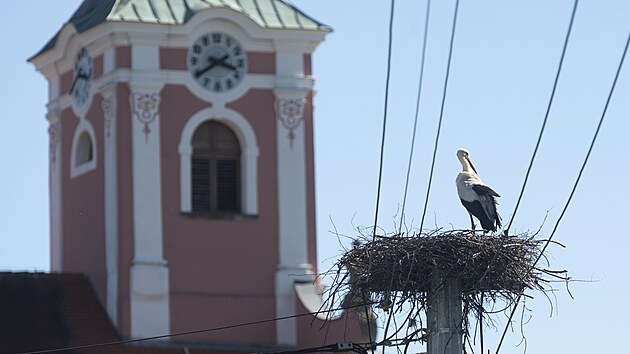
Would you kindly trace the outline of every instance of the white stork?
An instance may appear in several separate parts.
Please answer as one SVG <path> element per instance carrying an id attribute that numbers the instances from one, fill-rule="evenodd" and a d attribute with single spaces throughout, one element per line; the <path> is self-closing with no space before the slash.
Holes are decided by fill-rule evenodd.
<path id="1" fill-rule="evenodd" d="M 463 171 L 457 175 L 456 181 L 457 191 L 462 204 L 467 210 L 470 216 L 472 230 L 475 230 L 474 216 L 479 220 L 484 231 L 495 231 L 501 227 L 501 218 L 497 211 L 497 202 L 495 198 L 501 196 L 491 188 L 483 183 L 477 175 L 477 171 L 470 160 L 468 151 L 460 148 L 457 152 L 457 157 L 462 165 Z"/>

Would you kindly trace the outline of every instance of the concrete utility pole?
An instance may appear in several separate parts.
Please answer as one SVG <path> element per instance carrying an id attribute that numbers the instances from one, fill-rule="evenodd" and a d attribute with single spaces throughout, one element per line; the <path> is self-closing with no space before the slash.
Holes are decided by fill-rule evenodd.
<path id="1" fill-rule="evenodd" d="M 431 289 L 428 294 L 428 308 L 427 312 L 428 330 L 427 350 L 428 354 L 463 354 L 462 327 L 462 312 L 461 283 L 460 279 L 447 278 L 440 276 L 435 276 L 431 283 Z"/>

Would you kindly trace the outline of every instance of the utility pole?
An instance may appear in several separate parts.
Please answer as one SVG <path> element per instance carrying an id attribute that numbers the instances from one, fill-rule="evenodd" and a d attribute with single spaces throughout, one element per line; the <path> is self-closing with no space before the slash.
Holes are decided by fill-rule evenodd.
<path id="1" fill-rule="evenodd" d="M 428 329 L 427 354 L 463 354 L 462 327 L 462 289 L 460 279 L 454 278 L 449 278 L 438 275 L 431 280 L 431 288 L 427 295 L 428 308 L 427 311 Z"/>

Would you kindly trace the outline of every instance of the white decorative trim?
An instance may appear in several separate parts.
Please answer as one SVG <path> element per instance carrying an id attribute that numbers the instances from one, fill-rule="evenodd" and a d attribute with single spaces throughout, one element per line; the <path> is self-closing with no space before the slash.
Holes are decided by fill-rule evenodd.
<path id="1" fill-rule="evenodd" d="M 114 118 L 113 115 L 113 107 L 112 107 L 115 97 L 108 95 L 109 96 L 102 99 L 101 106 L 103 113 L 104 123 L 104 127 L 106 142 L 110 139 L 112 129 L 115 129 L 112 127 L 113 123 L 112 122 Z"/>
<path id="2" fill-rule="evenodd" d="M 279 216 L 279 253 L 281 266 L 294 267 L 308 262 L 307 221 L 307 210 L 306 163 L 305 158 L 306 154 L 304 134 L 304 124 L 295 128 L 296 139 L 292 142 L 287 139 L 277 139 L 277 161 Z M 277 136 L 281 136 L 287 131 L 279 120 L 276 125 Z"/>
<path id="3" fill-rule="evenodd" d="M 130 308 L 131 338 L 144 338 L 163 335 L 170 333 L 169 286 L 169 270 L 165 261 L 157 262 L 134 261 L 130 270 L 130 290 L 131 304 Z"/>
<path id="4" fill-rule="evenodd" d="M 61 188 L 61 180 L 62 170 L 60 166 L 62 162 L 61 149 L 61 124 L 57 111 L 48 112 L 49 128 L 49 177 L 50 189 L 49 193 L 50 213 L 50 261 L 51 271 L 55 272 L 59 272 L 63 271 L 62 266 L 63 247 L 62 246 L 62 216 L 61 201 L 62 197 Z"/>
<path id="5" fill-rule="evenodd" d="M 57 166 L 57 162 L 58 150 L 60 140 L 59 135 L 60 134 L 59 129 L 59 122 L 54 124 L 50 124 L 48 129 L 49 137 L 49 147 L 50 167 L 52 171 L 56 170 Z"/>
<path id="6" fill-rule="evenodd" d="M 145 143 L 148 143 L 149 134 L 152 132 L 149 125 L 157 119 L 160 100 L 160 95 L 157 93 L 149 93 L 133 92 L 131 95 L 131 101 L 132 109 L 136 118 L 143 126 L 142 132 L 145 134 Z M 157 138 L 159 140 L 159 134 Z"/>
<path id="7" fill-rule="evenodd" d="M 170 312 L 168 266 L 163 256 L 163 223 L 162 212 L 160 122 L 159 107 L 160 97 L 159 90 L 153 90 L 155 85 L 141 83 L 131 86 L 132 91 L 129 98 L 135 117 L 131 122 L 132 142 L 132 155 L 134 248 L 133 262 L 130 272 L 130 285 L 131 337 L 136 338 L 160 335 L 170 332 Z M 148 139 L 148 132 L 154 133 L 154 139 Z M 152 124 L 151 131 L 148 130 L 148 124 Z"/>
<path id="8" fill-rule="evenodd" d="M 109 85 L 103 89 L 103 97 L 102 104 L 104 129 L 105 133 L 104 146 L 104 167 L 105 229 L 105 247 L 107 280 L 106 281 L 106 309 L 113 324 L 117 326 L 118 320 L 118 216 L 117 161 L 116 154 L 117 150 L 116 119 L 116 104 L 115 85 Z"/>
<path id="9" fill-rule="evenodd" d="M 292 316 L 296 314 L 296 306 L 298 302 L 295 286 L 295 282 L 313 282 L 314 279 L 312 266 L 308 264 L 303 264 L 293 267 L 284 267 L 280 266 L 276 272 L 275 277 L 276 314 L 278 318 L 283 317 L 289 317 L 276 322 L 276 339 L 278 345 L 291 346 L 295 347 L 298 343 L 297 328 L 297 318 Z"/>
<path id="10" fill-rule="evenodd" d="M 134 70 L 147 71 L 157 71 L 160 69 L 159 54 L 159 42 L 153 41 L 148 43 L 145 41 L 142 42 L 132 39 L 131 53 L 132 67 Z"/>
<path id="11" fill-rule="evenodd" d="M 273 90 L 276 97 L 276 130 L 278 138 L 276 142 L 278 187 L 278 244 L 279 262 L 276 278 L 275 288 L 276 296 L 276 317 L 283 317 L 296 315 L 297 296 L 293 284 L 300 279 L 296 275 L 306 275 L 312 273 L 312 267 L 308 262 L 308 224 L 306 160 L 306 146 L 304 124 L 300 124 L 303 119 L 305 104 L 305 97 L 308 91 L 300 87 L 288 87 L 284 85 Z M 277 341 L 280 345 L 297 345 L 296 320 L 277 321 L 276 329 Z M 280 139 L 287 131 L 289 128 L 289 139 Z"/>
<path id="12" fill-rule="evenodd" d="M 50 101 L 60 96 L 60 91 L 61 89 L 60 84 L 61 80 L 59 75 L 55 71 L 55 74 L 51 76 L 46 76 L 49 82 L 49 86 L 48 99 Z"/>
<path id="13" fill-rule="evenodd" d="M 116 61 L 115 54 L 115 47 L 109 47 L 103 51 L 103 75 L 106 75 L 110 73 L 115 70 L 115 59 Z"/>
<path id="14" fill-rule="evenodd" d="M 278 117 L 285 129 L 289 130 L 287 136 L 290 142 L 291 149 L 293 148 L 293 144 L 296 137 L 295 131 L 303 121 L 304 111 L 306 100 L 303 98 L 277 98 L 275 104 L 276 112 Z"/>
<path id="15" fill-rule="evenodd" d="M 179 145 L 180 161 L 180 199 L 182 212 L 192 212 L 191 195 L 192 191 L 191 180 L 191 170 L 192 138 L 196 129 L 203 123 L 209 120 L 215 120 L 225 124 L 231 128 L 238 138 L 241 149 L 241 202 L 243 214 L 258 215 L 257 162 L 259 150 L 255 133 L 248 120 L 237 112 L 223 106 L 206 108 L 198 112 L 189 118 L 182 131 Z"/>
<path id="16" fill-rule="evenodd" d="M 296 52 L 292 51 L 288 52 L 282 52 L 278 51 L 276 54 L 276 74 L 280 77 L 300 77 L 304 76 L 304 64 L 303 60 L 304 56 L 303 52 Z"/>
<path id="17" fill-rule="evenodd" d="M 72 143 L 70 163 L 70 177 L 74 178 L 96 169 L 97 163 L 98 149 L 96 137 L 92 124 L 87 119 L 81 119 L 74 132 Z M 91 141 L 92 153 L 92 158 L 89 160 L 80 164 L 77 160 L 78 147 L 79 139 L 83 133 L 87 133 Z"/>
<path id="18" fill-rule="evenodd" d="M 267 36 L 263 29 L 249 18 L 230 9 L 222 8 L 215 8 L 205 14 L 199 14 L 193 17 L 186 23 L 185 27 L 180 29 L 180 33 L 189 36 L 189 40 L 193 40 L 206 31 L 222 31 L 232 33 L 242 38 L 235 38 L 246 47 L 258 51 L 266 51 L 271 52 L 273 49 L 271 38 Z M 192 43 L 187 43 L 183 45 L 187 47 Z"/>
<path id="19" fill-rule="evenodd" d="M 102 87 L 118 83 L 128 83 L 133 89 L 139 85 L 143 91 L 145 85 L 152 87 L 155 92 L 165 85 L 183 85 L 190 89 L 193 94 L 200 99 L 208 102 L 212 101 L 214 105 L 222 106 L 240 97 L 236 92 L 232 91 L 233 95 L 229 94 L 214 97 L 204 90 L 194 81 L 192 77 L 187 71 L 177 70 L 165 70 L 158 72 L 133 72 L 129 69 L 118 69 L 95 80 L 93 84 L 96 91 L 102 90 Z M 243 86 L 249 89 L 273 89 L 277 87 L 298 87 L 303 90 L 308 91 L 312 90 L 314 80 L 310 77 L 277 77 L 273 75 L 265 74 L 248 74 L 239 86 Z M 71 95 L 65 94 L 48 102 L 49 107 L 55 106 L 61 109 L 66 109 L 72 105 Z M 140 80 L 144 84 L 138 84 Z M 196 90 L 191 88 L 197 86 Z"/>

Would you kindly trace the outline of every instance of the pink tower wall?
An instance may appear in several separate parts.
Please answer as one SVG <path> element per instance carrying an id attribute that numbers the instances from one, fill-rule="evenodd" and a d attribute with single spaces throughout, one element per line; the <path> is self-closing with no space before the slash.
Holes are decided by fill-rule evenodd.
<path id="1" fill-rule="evenodd" d="M 193 97 L 183 86 L 167 86 L 162 91 L 161 111 L 162 153 L 163 157 L 162 176 L 165 257 L 169 264 L 171 293 L 171 328 L 176 332 L 261 319 L 273 318 L 275 314 L 274 277 L 278 259 L 277 236 L 278 232 L 275 137 L 275 126 L 272 93 L 268 90 L 252 90 L 232 105 L 248 118 L 256 133 L 260 150 L 258 187 L 260 211 L 257 217 L 241 219 L 216 219 L 180 214 L 179 177 L 180 163 L 178 149 L 181 132 L 188 118 L 207 105 Z M 203 340 L 223 342 L 242 341 L 245 337 L 252 343 L 273 344 L 275 337 L 275 325 L 271 323 L 257 328 L 244 327 L 237 329 L 190 336 L 190 340 Z"/>
<path id="2" fill-rule="evenodd" d="M 104 201 L 103 139 L 102 113 L 100 109 L 100 94 L 93 98 L 91 106 L 86 115 L 86 119 L 93 125 L 95 137 L 97 168 L 73 178 L 70 177 L 72 158 L 72 140 L 79 121 L 70 108 L 61 112 L 62 157 L 61 172 L 62 178 L 61 183 L 64 194 L 62 200 L 62 224 L 63 246 L 62 251 L 63 257 L 62 268 L 63 272 L 85 272 L 91 279 L 99 299 L 104 303 L 106 290 L 105 288 L 106 274 L 105 266 Z"/>

